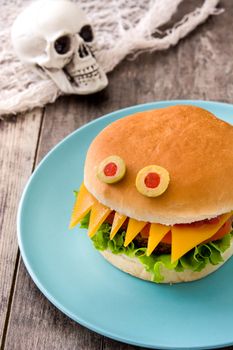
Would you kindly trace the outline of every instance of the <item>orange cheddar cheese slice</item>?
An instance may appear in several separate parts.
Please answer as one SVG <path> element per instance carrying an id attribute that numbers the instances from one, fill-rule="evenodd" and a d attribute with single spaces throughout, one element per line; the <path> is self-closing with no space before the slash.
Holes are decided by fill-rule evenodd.
<path id="1" fill-rule="evenodd" d="M 151 254 L 156 247 L 164 237 L 171 229 L 171 227 L 170 226 L 166 226 L 161 224 L 156 224 L 154 223 L 150 225 L 149 235 L 147 249 L 147 253 L 146 251 L 147 256 L 151 255 Z"/>
<path id="2" fill-rule="evenodd" d="M 120 214 L 116 212 L 115 213 L 111 229 L 110 235 L 110 239 L 112 240 L 116 234 L 123 224 L 127 217 L 127 216 Z"/>
<path id="3" fill-rule="evenodd" d="M 127 229 L 125 239 L 124 246 L 127 247 L 131 242 L 143 228 L 147 223 L 148 222 L 138 221 L 134 219 L 130 218 L 129 220 Z"/>
<path id="4" fill-rule="evenodd" d="M 193 248 L 204 241 L 212 237 L 222 226 L 232 215 L 232 212 L 220 216 L 219 222 L 215 224 L 207 223 L 209 224 L 204 224 L 199 227 L 192 226 L 186 225 L 176 225 L 171 227 L 172 235 L 171 259 L 172 263 L 177 260 Z"/>
<path id="5" fill-rule="evenodd" d="M 96 201 L 94 197 L 89 193 L 84 184 L 82 184 L 79 191 L 77 198 L 74 205 L 71 217 L 69 228 L 72 228 L 78 224 L 85 215 L 89 212 Z"/>
<path id="6" fill-rule="evenodd" d="M 89 237 L 93 237 L 97 231 L 98 229 L 108 216 L 111 212 L 112 210 L 109 208 L 96 201 L 92 207 L 91 212 L 89 224 L 88 233 Z"/>

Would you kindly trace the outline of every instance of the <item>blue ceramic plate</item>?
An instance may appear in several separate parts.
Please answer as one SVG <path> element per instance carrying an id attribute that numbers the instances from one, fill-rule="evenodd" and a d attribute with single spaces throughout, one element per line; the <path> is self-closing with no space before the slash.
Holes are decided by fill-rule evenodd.
<path id="1" fill-rule="evenodd" d="M 158 285 L 143 281 L 125 274 L 107 263 L 93 247 L 84 230 L 77 228 L 71 231 L 67 229 L 74 200 L 73 190 L 78 188 L 82 181 L 85 155 L 91 141 L 104 127 L 115 120 L 136 112 L 178 104 L 193 104 L 207 109 L 228 122 L 233 123 L 233 105 L 213 102 L 193 101 L 171 101 L 139 105 L 115 112 L 94 121 L 77 130 L 52 150 L 39 165 L 30 179 L 22 197 L 18 214 L 18 239 L 23 260 L 33 280 L 46 297 L 58 308 L 72 319 L 89 328 L 108 337 L 128 343 L 152 348 L 171 349 L 213 348 L 233 344 L 233 258 L 215 273 L 200 281 L 175 285 Z"/>

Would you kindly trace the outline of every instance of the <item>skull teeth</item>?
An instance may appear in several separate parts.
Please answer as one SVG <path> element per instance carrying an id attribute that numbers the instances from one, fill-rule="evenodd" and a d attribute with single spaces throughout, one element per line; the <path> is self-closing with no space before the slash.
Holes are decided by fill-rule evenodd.
<path id="1" fill-rule="evenodd" d="M 80 59 L 75 55 L 73 59 L 70 64 L 65 67 L 66 72 L 69 74 L 70 80 L 76 87 L 81 89 L 79 90 L 86 93 L 97 91 L 101 89 L 106 86 L 104 74 L 98 64 L 92 56 L 88 59 Z"/>
<path id="2" fill-rule="evenodd" d="M 94 76 L 99 75 L 99 70 L 94 70 L 96 71 L 87 72 L 89 73 L 84 73 L 81 71 L 77 71 L 76 75 L 74 76 L 77 77 L 81 77 L 85 78 L 86 77 L 88 78 Z"/>
<path id="3" fill-rule="evenodd" d="M 95 71 L 93 74 L 85 75 L 78 75 L 74 77 L 74 79 L 78 85 L 88 84 L 95 81 L 100 79 L 101 77 L 99 71 Z"/>
<path id="4" fill-rule="evenodd" d="M 70 74 L 74 76 L 77 75 L 81 75 L 93 73 L 96 71 L 99 71 L 99 66 L 97 64 L 93 64 L 93 65 L 82 68 L 78 67 L 79 66 L 74 67 L 73 66 L 71 70 L 69 67 L 69 70 Z"/>

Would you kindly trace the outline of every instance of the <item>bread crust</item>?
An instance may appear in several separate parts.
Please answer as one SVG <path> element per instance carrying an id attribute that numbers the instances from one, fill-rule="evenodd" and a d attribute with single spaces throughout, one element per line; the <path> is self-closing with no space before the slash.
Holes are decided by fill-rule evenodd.
<path id="1" fill-rule="evenodd" d="M 215 271 L 223 265 L 233 254 L 233 239 L 232 237 L 230 246 L 222 255 L 224 261 L 216 265 L 208 264 L 204 269 L 199 272 L 195 272 L 190 270 L 185 270 L 181 272 L 178 272 L 174 270 L 170 270 L 164 267 L 161 267 L 160 272 L 164 279 L 161 283 L 173 283 L 188 282 L 197 280 L 202 278 L 210 274 Z M 138 278 L 150 281 L 152 281 L 152 276 L 150 272 L 146 271 L 142 263 L 136 258 L 131 258 L 123 254 L 113 254 L 110 250 L 100 251 L 100 252 L 105 259 L 113 265 L 119 269 Z"/>
<path id="2" fill-rule="evenodd" d="M 169 225 L 180 223 L 188 223 L 216 216 L 231 211 L 233 207 L 233 126 L 217 118 L 209 112 L 198 107 L 184 105 L 186 106 L 174 106 L 166 108 L 142 112 L 117 120 L 104 129 L 93 141 L 88 151 L 85 164 L 84 177 L 85 186 L 101 203 L 120 213 L 138 220 L 153 222 Z M 147 197 L 138 192 L 135 186 L 136 175 L 141 168 L 153 164 L 158 165 L 168 169 L 170 176 L 170 182 L 166 191 L 160 196 L 153 198 Z M 100 181 L 95 174 L 96 168 L 101 161 L 111 155 L 118 155 L 125 161 L 127 169 L 125 176 L 119 183 L 109 185 Z"/>

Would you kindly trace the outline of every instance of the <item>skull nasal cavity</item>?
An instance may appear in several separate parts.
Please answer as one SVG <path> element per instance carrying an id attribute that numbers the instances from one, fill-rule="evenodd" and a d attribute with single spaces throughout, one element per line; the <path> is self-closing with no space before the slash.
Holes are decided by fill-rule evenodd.
<path id="1" fill-rule="evenodd" d="M 54 47 L 57 53 L 62 55 L 67 53 L 68 52 L 69 52 L 71 46 L 71 42 L 70 37 L 66 35 L 67 36 L 63 36 L 57 39 L 54 44 Z"/>
<path id="2" fill-rule="evenodd" d="M 89 54 L 89 53 L 86 47 L 84 46 L 86 45 L 80 45 L 78 52 L 79 52 L 79 56 L 82 58 L 83 58 L 90 55 Z"/>
<path id="3" fill-rule="evenodd" d="M 82 38 L 84 41 L 89 42 L 93 41 L 94 36 L 93 33 L 92 29 L 90 25 L 86 25 L 82 27 L 79 33 L 79 34 Z"/>

